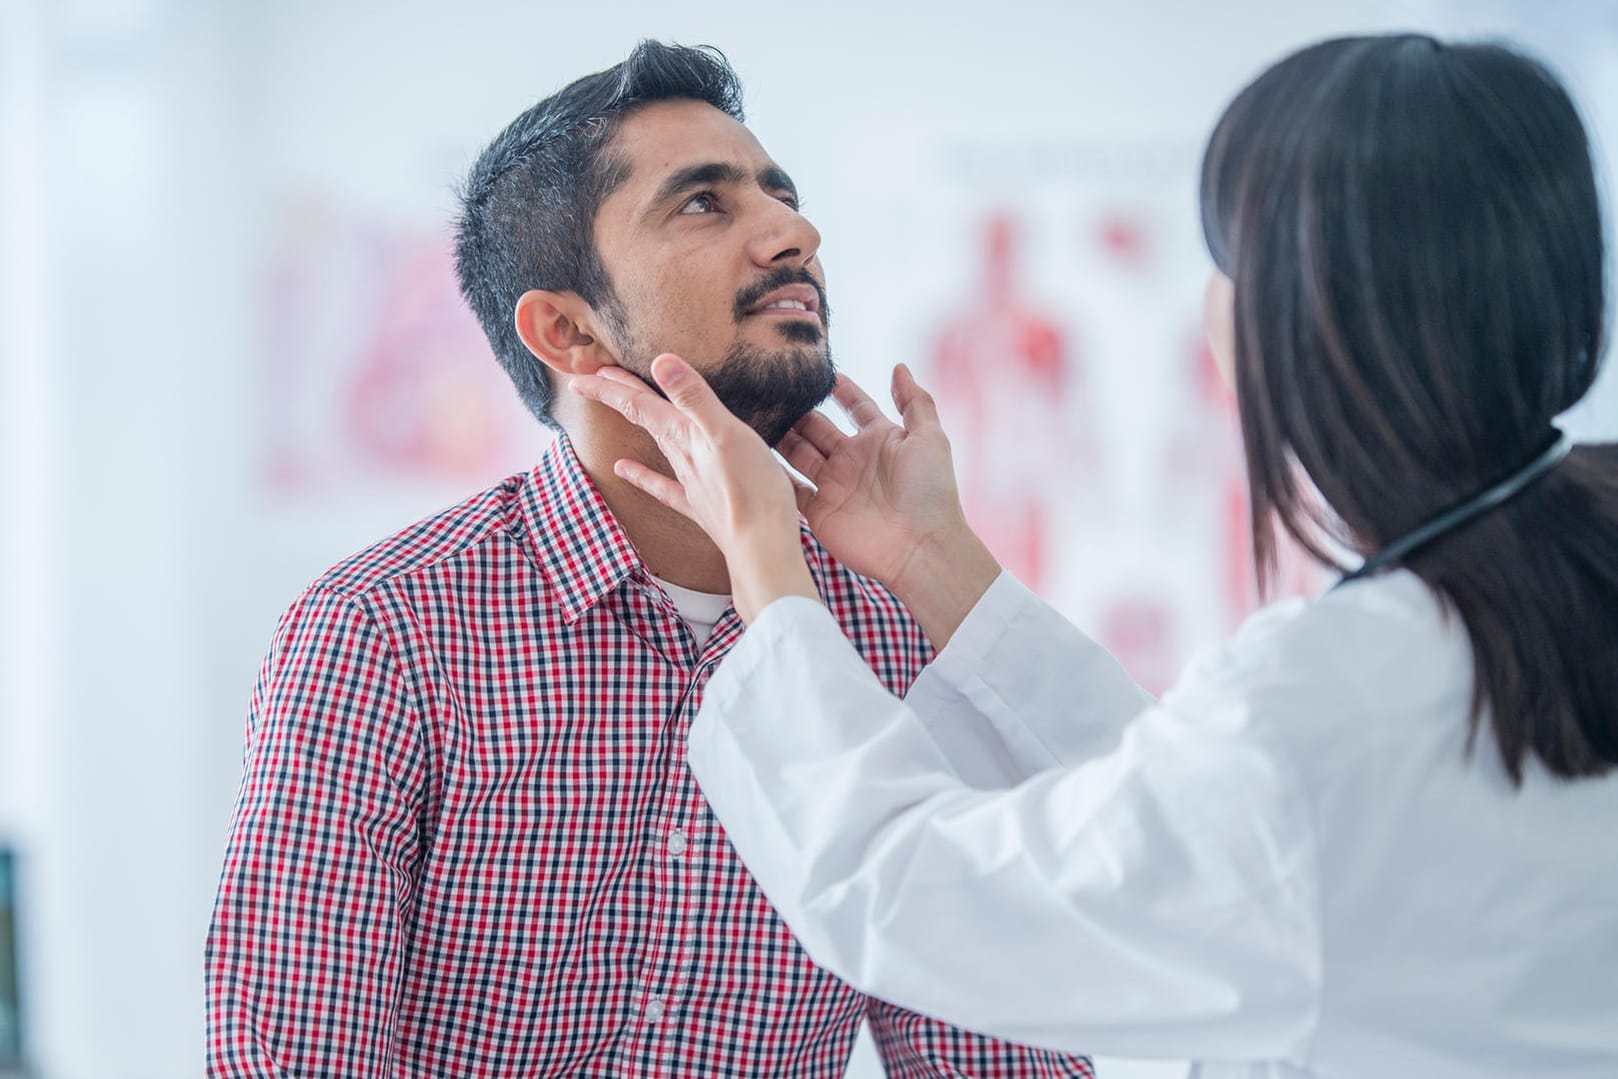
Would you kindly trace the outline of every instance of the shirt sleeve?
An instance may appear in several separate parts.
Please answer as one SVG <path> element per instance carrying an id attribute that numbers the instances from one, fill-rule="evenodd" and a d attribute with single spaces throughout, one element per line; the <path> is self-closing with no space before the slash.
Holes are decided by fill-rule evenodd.
<path id="1" fill-rule="evenodd" d="M 923 1016 L 872 997 L 868 1012 L 873 1039 L 888 1079 L 957 1079 L 962 1076 L 980 1079 L 1094 1079 L 1095 1075 L 1091 1062 L 1085 1057 L 1018 1045 L 962 1030 L 949 1024 Z"/>
<path id="2" fill-rule="evenodd" d="M 414 896 L 418 847 L 416 816 L 425 775 L 411 695 L 391 650 L 373 620 L 346 597 L 311 590 L 284 616 L 262 671 L 250 711 L 243 779 L 231 823 L 223 872 L 206 942 L 207 1074 L 227 1077 L 390 1076 L 404 940 Z"/>
<path id="3" fill-rule="evenodd" d="M 1050 768 L 1079 763 L 1115 749 L 1128 722 L 1154 703 L 1153 698 L 1133 681 L 1115 658 L 1012 576 L 1003 572 L 965 619 L 942 652 L 920 674 L 906 698 L 944 756 L 965 782 L 981 789 L 1001 789 Z"/>
<path id="4" fill-rule="evenodd" d="M 691 733 L 689 763 L 744 862 L 813 958 L 857 988 L 920 1013 L 1015 1042 L 1107 1055 L 1234 1060 L 1299 1059 L 1316 1016 L 1320 969 L 1316 871 L 1309 812 L 1290 767 L 1248 734 L 1240 701 L 1190 717 L 1156 705 L 1125 725 L 1110 753 L 1039 772 L 1004 790 L 983 791 L 964 785 L 906 702 L 895 699 L 872 677 L 825 611 L 806 599 L 772 603 L 717 671 Z M 1052 702 L 1058 713 L 1039 722 L 1052 737 L 1087 697 L 1082 678 L 1068 680 L 1077 695 Z M 1005 683 L 1009 713 L 1028 714 L 1014 684 Z"/>

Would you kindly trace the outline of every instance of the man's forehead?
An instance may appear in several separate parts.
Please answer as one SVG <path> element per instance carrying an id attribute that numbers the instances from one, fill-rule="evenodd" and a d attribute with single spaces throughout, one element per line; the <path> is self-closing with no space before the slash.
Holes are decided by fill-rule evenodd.
<path id="1" fill-rule="evenodd" d="M 657 184 L 668 174 L 696 162 L 724 161 L 736 164 L 748 172 L 756 172 L 774 164 L 747 126 L 704 101 L 674 100 L 645 104 L 626 115 L 615 132 L 612 151 L 627 170 L 627 185 L 638 187 Z"/>

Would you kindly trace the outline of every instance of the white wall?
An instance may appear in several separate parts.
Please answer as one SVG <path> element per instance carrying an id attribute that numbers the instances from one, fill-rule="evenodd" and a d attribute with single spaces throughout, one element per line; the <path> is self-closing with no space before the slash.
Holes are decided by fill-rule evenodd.
<path id="1" fill-rule="evenodd" d="M 1189 191 L 1196 142 L 1240 83 L 1285 50 L 1328 33 L 1419 24 L 1517 26 L 1525 5 L 1249 2 L 821 4 L 769 8 L 728 3 L 338 2 L 205 3 L 200 0 L 15 0 L 0 9 L 0 228 L 4 229 L 0 494 L 0 827 L 25 853 L 29 1035 L 46 1079 L 135 1079 L 200 1073 L 202 939 L 237 777 L 246 697 L 276 615 L 305 582 L 338 557 L 455 496 L 432 485 L 355 492 L 342 504 L 293 509 L 261 494 L 257 466 L 265 353 L 260 289 L 284 199 L 312 191 L 427 227 L 448 215 L 451 185 L 477 148 L 519 110 L 573 76 L 614 63 L 642 36 L 721 45 L 747 82 L 752 126 L 802 187 L 827 243 L 841 362 L 857 376 L 886 371 L 884 298 L 906 282 L 905 253 L 865 242 L 876 230 L 860 192 L 881 162 L 850 154 L 848 138 L 890 119 L 966 131 L 1042 115 L 1071 133 L 1184 143 Z M 1543 6 L 1563 13 L 1534 44 L 1579 66 L 1591 112 L 1609 133 L 1618 100 L 1612 39 L 1579 29 L 1612 23 L 1607 5 Z M 1580 429 L 1611 434 L 1618 424 L 1611 379 Z"/>
<path id="2" fill-rule="evenodd" d="M 200 1071 L 197 1026 L 199 940 L 232 782 L 217 724 L 237 725 L 247 633 L 218 624 L 240 617 L 218 597 L 236 590 L 225 578 L 256 573 L 259 545 L 240 539 L 246 513 L 242 326 L 251 297 L 241 207 L 256 200 L 235 142 L 239 29 L 201 7 L 24 3 L 9 7 L 8 46 L 25 60 L 8 87 L 8 121 L 6 158 L 18 179 L 7 187 L 7 254 L 24 260 L 6 280 L 8 470 L 5 568 L 6 822 L 25 858 L 21 908 L 29 1033 L 48 1076 L 183 1075 Z"/>

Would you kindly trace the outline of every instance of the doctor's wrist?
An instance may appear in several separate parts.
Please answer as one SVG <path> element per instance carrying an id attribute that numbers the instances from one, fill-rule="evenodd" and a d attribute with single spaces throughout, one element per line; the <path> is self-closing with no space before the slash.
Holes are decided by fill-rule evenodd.
<path id="1" fill-rule="evenodd" d="M 789 543 L 770 537 L 762 537 L 739 543 L 726 553 L 734 608 L 745 624 L 751 625 L 765 608 L 778 599 L 792 594 L 822 602 L 808 568 L 798 534 L 794 531 Z"/>
<path id="2" fill-rule="evenodd" d="M 965 618 L 1002 572 L 999 562 L 963 519 L 959 524 L 935 531 L 918 543 L 895 580 L 885 583 L 911 612 L 936 650 L 942 650 Z"/>

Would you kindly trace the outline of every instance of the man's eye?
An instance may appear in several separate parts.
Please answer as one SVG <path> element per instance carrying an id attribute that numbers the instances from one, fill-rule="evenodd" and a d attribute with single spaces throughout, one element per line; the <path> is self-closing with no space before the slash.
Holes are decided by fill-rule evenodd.
<path id="1" fill-rule="evenodd" d="M 684 204 L 679 212 L 683 214 L 692 214 L 696 215 L 714 213 L 718 208 L 718 198 L 711 193 L 705 192 L 694 196 Z"/>
<path id="2" fill-rule="evenodd" d="M 779 196 L 779 200 L 784 204 L 796 212 L 801 212 L 802 206 L 800 200 L 795 196 L 787 195 Z"/>

